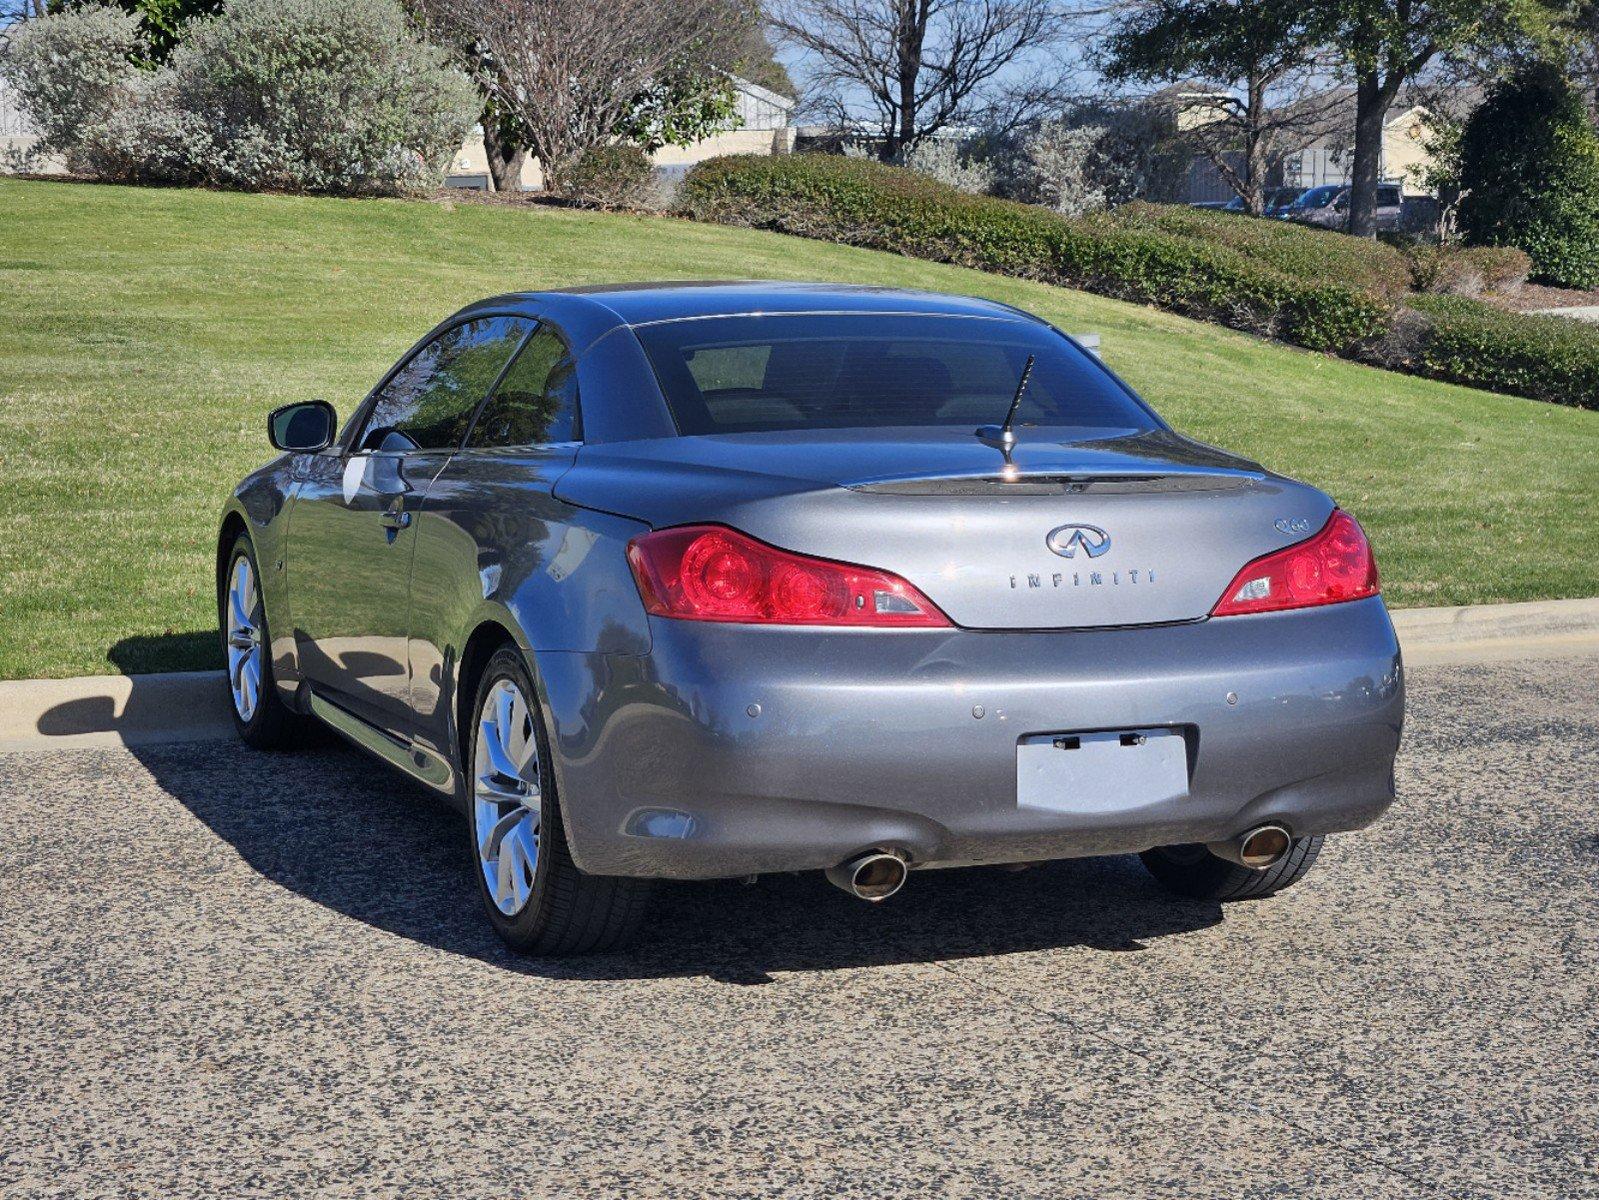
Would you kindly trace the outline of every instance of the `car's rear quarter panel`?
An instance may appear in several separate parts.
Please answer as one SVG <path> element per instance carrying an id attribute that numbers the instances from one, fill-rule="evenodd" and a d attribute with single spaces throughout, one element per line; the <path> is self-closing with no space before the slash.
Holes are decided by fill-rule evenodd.
<path id="1" fill-rule="evenodd" d="M 411 585 L 409 662 L 417 739 L 444 754 L 455 748 L 458 687 L 473 685 L 460 678 L 463 652 L 474 632 L 490 624 L 503 628 L 538 667 L 547 656 L 576 652 L 627 657 L 648 653 L 651 633 L 625 558 L 626 540 L 647 528 L 639 522 L 566 504 L 549 491 L 575 455 L 571 448 L 543 450 L 475 453 L 454 458 L 434 481 L 421 507 Z"/>

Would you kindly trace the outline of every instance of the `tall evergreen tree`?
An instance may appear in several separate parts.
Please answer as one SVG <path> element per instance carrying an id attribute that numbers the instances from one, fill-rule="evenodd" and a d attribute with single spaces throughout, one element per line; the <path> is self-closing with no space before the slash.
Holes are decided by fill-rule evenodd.
<path id="1" fill-rule="evenodd" d="M 1469 118 L 1460 138 L 1460 181 L 1465 194 L 1460 216 L 1466 238 L 1478 244 L 1513 245 L 1529 253 L 1537 276 L 1560 285 L 1587 288 L 1599 287 L 1599 141 L 1579 92 L 1555 65 L 1535 62 L 1494 87 L 1485 101 Z"/>

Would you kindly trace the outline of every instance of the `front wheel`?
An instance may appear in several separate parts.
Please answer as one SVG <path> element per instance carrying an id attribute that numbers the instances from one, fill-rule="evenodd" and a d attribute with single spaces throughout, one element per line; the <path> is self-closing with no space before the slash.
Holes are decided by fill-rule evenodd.
<path id="1" fill-rule="evenodd" d="M 257 750 L 285 749 L 297 743 L 302 721 L 281 701 L 272 671 L 270 647 L 258 567 L 249 537 L 241 532 L 230 552 L 228 569 L 219 589 L 219 625 L 225 659 L 233 720 L 240 739 Z"/>
<path id="2" fill-rule="evenodd" d="M 545 733 L 532 681 L 520 654 L 509 645 L 493 654 L 479 683 L 466 748 L 469 846 L 479 891 L 496 932 L 514 951 L 552 956 L 615 949 L 634 938 L 646 914 L 649 886 L 646 880 L 586 875 L 573 864 L 564 833 Z"/>
<path id="3" fill-rule="evenodd" d="M 1212 853 L 1202 845 L 1181 845 L 1155 848 L 1140 854 L 1141 861 L 1159 883 L 1169 891 L 1191 898 L 1221 902 L 1266 897 L 1291 886 L 1307 874 L 1319 855 L 1324 839 L 1320 834 L 1295 839 L 1288 854 L 1270 868 L 1254 869 L 1233 863 Z"/>

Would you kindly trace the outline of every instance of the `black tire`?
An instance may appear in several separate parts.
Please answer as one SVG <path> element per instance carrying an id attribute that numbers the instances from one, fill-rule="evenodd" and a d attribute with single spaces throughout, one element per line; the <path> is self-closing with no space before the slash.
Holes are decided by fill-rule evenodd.
<path id="1" fill-rule="evenodd" d="M 463 742 L 462 786 L 464 794 L 466 844 L 475 885 L 491 924 L 505 943 L 517 953 L 546 956 L 578 955 L 622 948 L 636 938 L 646 918 L 653 889 L 649 880 L 585 874 L 574 865 L 567 842 L 549 752 L 549 743 L 532 678 L 520 652 L 508 644 L 495 652 L 486 665 L 476 687 Z M 491 690 L 500 680 L 512 680 L 530 702 L 529 713 L 538 753 L 538 776 L 541 799 L 537 853 L 530 896 L 522 910 L 508 916 L 497 907 L 482 868 L 476 837 L 474 787 L 478 741 L 482 734 L 479 715 Z"/>
<path id="2" fill-rule="evenodd" d="M 1262 898 L 1276 893 L 1296 883 L 1308 873 L 1319 855 L 1324 839 L 1320 834 L 1296 839 L 1287 855 L 1274 866 L 1259 870 L 1238 865 L 1211 853 L 1202 845 L 1159 847 L 1140 854 L 1143 864 L 1163 887 L 1176 894 L 1197 899 L 1220 902 Z"/>
<path id="3" fill-rule="evenodd" d="M 258 701 L 248 720 L 242 716 L 234 699 L 230 681 L 223 681 L 228 690 L 227 701 L 237 734 L 247 745 L 260 750 L 282 750 L 295 748 L 301 743 L 305 720 L 284 704 L 279 695 L 272 669 L 270 648 L 271 644 L 263 603 L 259 624 L 261 678 Z M 239 560 L 247 559 L 259 589 L 262 576 L 248 535 L 240 533 L 229 554 L 227 570 L 220 579 L 218 590 L 219 633 L 225 664 L 228 652 L 228 590 Z"/>

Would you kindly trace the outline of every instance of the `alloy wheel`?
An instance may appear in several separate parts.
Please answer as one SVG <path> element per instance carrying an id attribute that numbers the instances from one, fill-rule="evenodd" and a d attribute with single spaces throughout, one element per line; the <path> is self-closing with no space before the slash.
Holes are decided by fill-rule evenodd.
<path id="1" fill-rule="evenodd" d="M 228 588 L 226 645 L 229 683 L 235 710 L 242 722 L 249 723 L 262 700 L 262 607 L 254 569 L 248 554 L 240 554 L 235 560 Z"/>
<path id="2" fill-rule="evenodd" d="M 513 679 L 497 679 L 484 697 L 480 708 L 474 760 L 473 806 L 474 838 L 485 885 L 498 911 L 512 917 L 526 908 L 532 896 L 537 875 L 542 810 L 538 751 L 533 712 L 523 691 Z"/>

